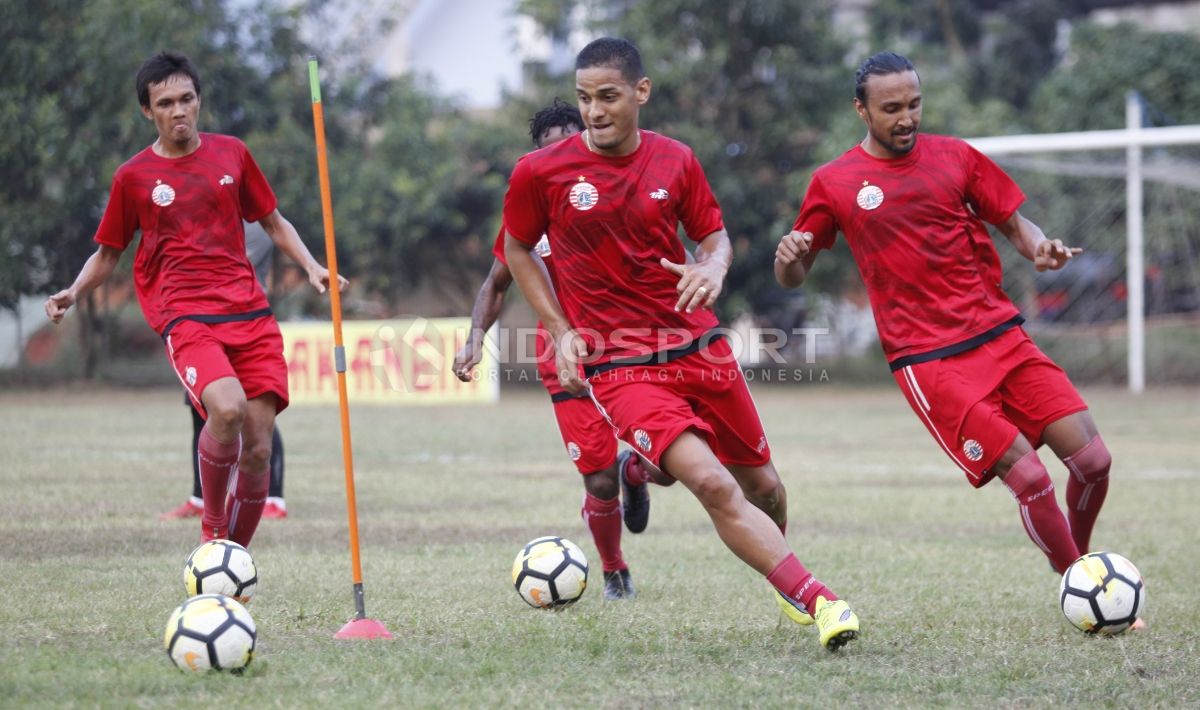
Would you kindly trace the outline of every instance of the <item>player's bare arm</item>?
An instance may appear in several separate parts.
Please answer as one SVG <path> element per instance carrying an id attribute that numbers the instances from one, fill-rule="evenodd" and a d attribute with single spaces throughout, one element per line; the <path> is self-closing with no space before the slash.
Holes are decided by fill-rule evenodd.
<path id="1" fill-rule="evenodd" d="M 104 283 L 114 270 L 123 251 L 107 245 L 101 245 L 88 259 L 71 286 L 49 297 L 44 305 L 45 311 L 51 322 L 56 324 L 60 322 L 69 308 L 95 288 Z"/>
<path id="2" fill-rule="evenodd" d="M 488 274 L 478 292 L 472 308 L 471 325 L 467 340 L 455 357 L 453 368 L 455 374 L 461 381 L 470 382 L 472 369 L 480 362 L 482 355 L 484 334 L 496 321 L 501 311 L 506 293 L 513 280 L 512 274 L 508 267 L 498 259 L 494 259 Z"/>
<path id="3" fill-rule="evenodd" d="M 587 390 L 587 383 L 580 375 L 580 365 L 587 353 L 587 345 L 571 327 L 555 295 L 544 268 L 538 261 L 532 250 L 534 245 L 525 243 L 507 233 L 505 240 L 504 254 L 513 277 L 527 300 L 537 313 L 551 336 L 556 352 L 556 366 L 561 386 L 573 394 L 581 394 Z"/>
<path id="4" fill-rule="evenodd" d="M 785 288 L 795 288 L 801 285 L 804 281 L 815 260 L 818 253 L 811 250 L 813 235 L 809 232 L 793 231 L 782 237 L 776 251 L 774 266 L 774 271 L 777 282 Z"/>
<path id="5" fill-rule="evenodd" d="M 299 236 L 294 226 L 276 209 L 270 214 L 258 221 L 271 238 L 276 247 L 306 271 L 309 281 L 319 293 L 325 293 L 330 281 L 328 269 L 317 262 Z M 339 291 L 344 291 L 350 282 L 339 274 Z"/>
<path id="6" fill-rule="evenodd" d="M 1065 246 L 1062 241 L 1057 239 L 1051 240 L 1047 238 L 1039 227 L 1016 211 L 1008 220 L 996 226 L 1009 240 L 1023 256 L 1033 262 L 1037 271 L 1054 270 L 1060 269 L 1074 256 L 1083 252 L 1082 248 L 1070 247 Z"/>
<path id="7" fill-rule="evenodd" d="M 723 288 L 724 279 L 732 260 L 732 247 L 726 230 L 722 229 L 708 235 L 697 243 L 694 263 L 676 264 L 665 258 L 660 259 L 660 265 L 680 277 L 676 287 L 680 295 L 675 308 L 690 313 L 699 307 L 709 308 L 714 304 Z"/>

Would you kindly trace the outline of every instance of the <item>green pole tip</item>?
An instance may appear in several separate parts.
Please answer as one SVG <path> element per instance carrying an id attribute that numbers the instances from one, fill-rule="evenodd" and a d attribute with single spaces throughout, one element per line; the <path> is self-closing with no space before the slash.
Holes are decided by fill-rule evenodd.
<path id="1" fill-rule="evenodd" d="M 315 57 L 310 57 L 308 64 L 309 70 L 310 89 L 313 103 L 321 103 L 321 97 L 318 73 L 318 65 Z"/>

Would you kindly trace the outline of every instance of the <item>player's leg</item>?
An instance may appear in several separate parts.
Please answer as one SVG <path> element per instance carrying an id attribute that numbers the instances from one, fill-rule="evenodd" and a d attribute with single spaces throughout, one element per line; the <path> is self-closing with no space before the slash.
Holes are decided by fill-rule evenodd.
<path id="1" fill-rule="evenodd" d="M 747 466 L 731 465 L 727 466 L 738 482 L 750 502 L 767 514 L 786 536 L 787 514 L 786 490 L 772 461 L 768 460 L 766 464 L 759 466 Z"/>
<path id="2" fill-rule="evenodd" d="M 247 402 L 241 386 L 236 377 L 224 377 L 209 383 L 200 396 L 207 415 L 206 423 L 200 434 L 198 453 L 205 513 L 202 517 L 202 539 L 228 538 L 228 518 L 226 508 L 226 497 L 231 478 L 237 469 L 243 443 L 241 434 L 247 411 Z"/>
<path id="3" fill-rule="evenodd" d="M 1002 432 L 1004 437 L 1012 436 L 1012 441 L 995 461 L 989 464 L 988 471 L 1000 478 L 1018 503 L 1022 524 L 1028 536 L 1044 553 L 1056 571 L 1063 572 L 1079 555 L 1066 518 L 1058 505 L 1053 482 L 1029 440 L 1000 411 L 997 400 L 993 398 L 977 404 L 969 410 L 963 422 L 961 438 L 967 441 L 983 441 Z"/>
<path id="4" fill-rule="evenodd" d="M 1013 344 L 1006 342 L 985 346 L 948 358 L 903 367 L 893 373 L 911 407 L 942 449 L 967 476 L 968 482 L 978 489 L 996 476 L 1000 476 L 1017 501 L 1023 527 L 1030 538 L 1048 558 L 1055 569 L 1062 571 L 1078 557 L 1066 520 L 1054 497 L 1054 486 L 1031 444 L 1005 412 L 1000 389 L 1009 365 L 1003 360 Z"/>
<path id="5" fill-rule="evenodd" d="M 1049 424 L 1043 432 L 1043 439 L 1063 462 L 1070 473 L 1065 495 L 1072 536 L 1081 555 L 1089 551 L 1090 540 L 1096 521 L 1107 495 L 1112 458 L 1089 411 L 1084 411 L 1068 415 Z"/>
<path id="6" fill-rule="evenodd" d="M 243 448 L 238 467 L 238 474 L 236 484 L 227 501 L 227 509 L 229 540 L 248 547 L 262 516 L 269 488 L 272 442 L 277 405 L 277 397 L 272 393 L 266 393 L 248 400 L 242 431 Z"/>
<path id="7" fill-rule="evenodd" d="M 282 519 L 287 517 L 287 510 L 284 495 L 284 445 L 277 425 L 272 433 L 272 451 L 269 465 L 270 473 L 270 482 L 266 507 L 263 512 L 263 518 L 269 518 Z"/>
<path id="8" fill-rule="evenodd" d="M 566 451 L 582 477 L 585 492 L 581 509 L 581 516 L 587 526 L 600 558 L 604 582 L 603 596 L 607 600 L 618 600 L 633 596 L 634 592 L 631 580 L 626 593 L 626 581 L 629 577 L 628 567 L 621 550 L 622 518 L 619 491 L 617 449 L 611 426 L 599 413 L 589 397 L 560 397 L 553 404 L 555 416 Z"/>
<path id="9" fill-rule="evenodd" d="M 846 604 L 805 568 L 788 546 L 777 524 L 764 512 L 748 500 L 739 484 L 712 451 L 707 442 L 690 428 L 675 438 L 663 453 L 660 462 L 661 468 L 683 483 L 702 504 L 722 540 L 730 550 L 747 564 L 765 576 L 769 582 L 800 611 L 814 615 L 820 628 L 822 644 L 833 651 L 858 635 L 859 621 Z"/>
<path id="10" fill-rule="evenodd" d="M 1112 460 L 1086 404 L 1063 370 L 1051 360 L 1026 336 L 1021 346 L 1022 363 L 1005 379 L 1003 388 L 1006 411 L 1033 443 L 1045 442 L 1063 462 L 1069 473 L 1065 496 L 1072 535 L 1080 554 L 1088 552 L 1092 531 L 1107 494 L 1109 472 Z"/>

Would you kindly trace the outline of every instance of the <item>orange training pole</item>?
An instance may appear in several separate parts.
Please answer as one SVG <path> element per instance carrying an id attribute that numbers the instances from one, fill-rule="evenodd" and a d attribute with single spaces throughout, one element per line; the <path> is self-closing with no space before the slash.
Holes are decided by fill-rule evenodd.
<path id="1" fill-rule="evenodd" d="M 356 616 L 335 634 L 335 638 L 393 638 L 382 623 L 366 617 L 359 546 L 358 528 L 347 391 L 345 376 L 346 361 L 342 330 L 342 317 L 335 242 L 334 226 L 324 126 L 324 120 L 316 58 L 310 58 L 308 63 L 325 240 L 327 258 L 330 275 L 330 293 L 333 322 L 335 367 L 337 375 L 351 555 Z"/>

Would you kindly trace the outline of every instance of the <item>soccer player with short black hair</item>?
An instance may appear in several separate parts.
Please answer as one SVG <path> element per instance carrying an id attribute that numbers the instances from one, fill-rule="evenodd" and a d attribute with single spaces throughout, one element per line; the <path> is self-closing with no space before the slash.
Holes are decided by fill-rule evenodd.
<path id="1" fill-rule="evenodd" d="M 573 393 L 588 392 L 625 441 L 665 472 L 682 482 L 704 506 L 723 542 L 742 560 L 768 578 L 793 620 L 818 623 L 821 644 L 832 651 L 858 635 L 859 622 L 848 605 L 806 570 L 789 548 L 782 530 L 786 520 L 786 494 L 772 463 L 763 427 L 727 341 L 713 332 L 719 322 L 709 309 L 719 296 L 733 254 L 719 207 L 696 156 L 682 143 L 638 127 L 639 110 L 652 94 L 637 48 L 626 40 L 602 37 L 583 48 L 576 59 L 576 95 L 587 128 L 581 134 L 523 157 L 514 168 L 504 207 L 505 251 L 512 274 L 554 339 L 557 375 L 564 389 Z M 531 251 L 545 234 L 556 262 L 554 289 L 540 270 Z M 676 229 L 681 222 L 696 246 L 695 263 L 688 264 Z"/>
<path id="2" fill-rule="evenodd" d="M 143 114 L 156 125 L 158 139 L 118 168 L 113 178 L 109 202 L 94 238 L 98 246 L 70 287 L 50 296 L 45 305 L 47 316 L 57 324 L 71 306 L 110 276 L 137 231 L 141 233 L 133 269 L 137 294 L 147 323 L 163 338 L 169 360 L 196 407 L 206 416 L 198 451 L 203 489 L 202 540 L 225 538 L 248 546 L 259 522 L 268 492 L 268 468 L 275 417 L 288 403 L 287 371 L 280 332 L 246 255 L 243 219 L 261 224 L 277 247 L 307 271 L 310 283 L 322 293 L 329 285 L 329 271 L 315 261 L 290 222 L 278 211 L 276 197 L 246 146 L 236 138 L 197 131 L 201 98 L 199 74 L 185 55 L 164 52 L 148 59 L 136 74 L 136 90 Z M 233 472 L 238 472 L 236 488 L 227 491 Z"/>
<path id="3" fill-rule="evenodd" d="M 1021 327 L 1024 319 L 1001 288 L 1001 263 L 985 224 L 993 224 L 1038 271 L 1060 269 L 1080 250 L 1046 238 L 1041 229 L 1018 211 L 1026 196 L 998 165 L 959 138 L 918 133 L 922 110 L 921 83 L 910 60 L 886 51 L 866 59 L 857 71 L 854 105 L 868 132 L 860 144 L 815 171 L 792 230 L 778 245 L 774 270 L 779 284 L 791 288 L 802 284 L 820 251 L 832 247 L 839 231 L 844 235 L 868 289 L 883 347 L 895 379 L 912 408 L 940 446 L 976 488 L 998 476 L 1017 500 L 1024 530 L 1060 573 L 1088 549 L 1093 527 L 1107 492 L 1111 459 L 1088 408 L 1062 369 L 1041 352 Z M 1069 522 L 1056 503 L 1052 479 L 1034 451 L 1045 442 L 1070 471 L 1066 493 Z"/>
<path id="4" fill-rule="evenodd" d="M 609 601 L 633 598 L 636 593 L 621 547 L 621 518 L 632 533 L 641 533 L 647 525 L 649 509 L 648 476 L 640 458 L 631 449 L 618 453 L 612 430 L 587 397 L 574 395 L 561 387 L 556 374 L 553 350 L 545 330 L 539 322 L 536 351 L 538 373 L 550 395 L 557 423 L 568 455 L 583 478 L 585 493 L 581 514 L 591 534 L 601 559 L 604 583 L 603 596 Z M 504 253 L 504 231 L 501 227 L 493 247 L 494 260 L 473 304 L 471 328 L 467 341 L 455 356 L 454 372 L 462 381 L 469 381 L 473 369 L 482 358 L 484 334 L 496 321 L 513 278 Z M 556 98 L 552 104 L 538 111 L 530 121 L 530 138 L 538 148 L 550 146 L 582 131 L 584 125 L 578 109 Z M 553 281 L 555 277 L 551 250 L 544 236 L 537 244 L 536 253 Z M 623 511 L 619 494 L 623 487 L 625 504 Z"/>

